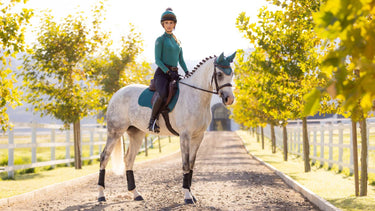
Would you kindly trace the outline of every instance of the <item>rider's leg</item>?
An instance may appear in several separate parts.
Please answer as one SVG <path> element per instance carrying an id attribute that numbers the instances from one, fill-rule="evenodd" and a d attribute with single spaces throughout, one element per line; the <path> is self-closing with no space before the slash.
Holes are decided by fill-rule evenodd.
<path id="1" fill-rule="evenodd" d="M 165 73 L 159 68 L 158 68 L 155 73 L 154 77 L 155 81 L 156 92 L 155 99 L 153 106 L 149 124 L 148 128 L 150 131 L 159 132 L 160 130 L 159 126 L 156 124 L 156 120 L 158 119 L 160 112 L 168 95 L 168 87 L 170 80 L 170 76 Z"/>

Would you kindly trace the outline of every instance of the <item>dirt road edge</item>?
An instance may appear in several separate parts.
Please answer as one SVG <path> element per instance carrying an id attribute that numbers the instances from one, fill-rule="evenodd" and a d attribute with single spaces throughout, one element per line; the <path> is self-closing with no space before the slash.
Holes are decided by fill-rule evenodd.
<path id="1" fill-rule="evenodd" d="M 248 154 L 271 170 L 277 175 L 286 183 L 295 190 L 300 193 L 304 196 L 312 203 L 318 207 L 322 210 L 329 211 L 340 211 L 340 209 L 339 209 L 324 199 L 314 193 L 299 183 L 288 176 L 271 165 L 265 162 L 261 159 L 251 154 L 244 145 L 243 139 L 241 137 L 241 140 L 243 144 L 244 149 L 246 150 Z"/>
<path id="2" fill-rule="evenodd" d="M 83 183 L 88 180 L 98 177 L 98 173 L 93 173 L 88 175 L 80 177 L 59 183 L 54 184 L 29 192 L 14 196 L 7 198 L 0 199 L 0 208 L 5 208 L 17 203 L 22 202 L 31 201 L 37 198 L 42 197 L 56 191 L 64 191 L 72 187 Z M 168 159 L 174 156 L 178 156 L 181 152 L 179 150 L 175 152 L 161 157 L 145 161 L 137 162 L 136 165 L 141 165 L 153 162 L 163 161 Z"/>

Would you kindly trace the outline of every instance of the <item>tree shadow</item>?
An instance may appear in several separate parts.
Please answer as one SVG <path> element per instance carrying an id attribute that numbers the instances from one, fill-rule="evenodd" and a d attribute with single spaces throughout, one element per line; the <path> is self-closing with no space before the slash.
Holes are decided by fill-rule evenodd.
<path id="1" fill-rule="evenodd" d="M 356 197 L 352 196 L 354 197 L 346 198 L 329 199 L 326 201 L 328 201 L 334 205 L 334 206 L 344 208 L 347 210 L 375 210 L 375 205 L 373 205 L 374 203 L 367 201 L 370 200 L 370 197 L 366 197 L 364 198 L 360 197 Z"/>

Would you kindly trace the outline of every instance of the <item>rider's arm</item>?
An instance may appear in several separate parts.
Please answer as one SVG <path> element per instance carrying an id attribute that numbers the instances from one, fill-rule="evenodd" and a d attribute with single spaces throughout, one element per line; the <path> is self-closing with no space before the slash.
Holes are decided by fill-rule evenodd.
<path id="1" fill-rule="evenodd" d="M 179 57 L 179 63 L 182 68 L 183 69 L 186 74 L 188 71 L 186 64 L 183 57 L 183 53 L 182 49 L 181 49 Z"/>
<path id="2" fill-rule="evenodd" d="M 163 43 L 163 37 L 160 37 L 156 40 L 155 45 L 155 63 L 161 68 L 163 72 L 167 73 L 168 69 L 165 65 L 162 60 Z"/>

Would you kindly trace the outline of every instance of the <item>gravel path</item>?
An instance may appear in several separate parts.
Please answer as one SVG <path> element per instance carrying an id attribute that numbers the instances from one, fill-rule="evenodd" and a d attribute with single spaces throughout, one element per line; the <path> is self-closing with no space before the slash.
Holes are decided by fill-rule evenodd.
<path id="1" fill-rule="evenodd" d="M 247 154 L 238 136 L 232 132 L 207 132 L 199 150 L 193 177 L 192 191 L 199 203 L 193 205 L 184 205 L 182 189 L 182 180 L 181 159 L 179 153 L 160 159 L 135 165 L 135 179 L 137 187 L 146 201 L 138 202 L 134 201 L 128 196 L 125 176 L 106 175 L 106 193 L 107 202 L 100 205 L 97 201 L 97 179 L 92 179 L 68 191 L 58 191 L 36 201 L 21 203 L 9 208 L 9 210 L 319 210 L 300 194 L 290 188 L 274 173 Z"/>

